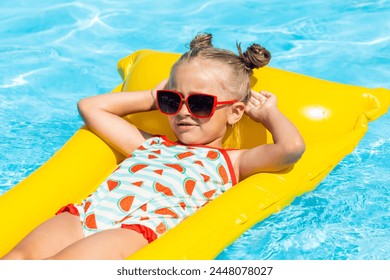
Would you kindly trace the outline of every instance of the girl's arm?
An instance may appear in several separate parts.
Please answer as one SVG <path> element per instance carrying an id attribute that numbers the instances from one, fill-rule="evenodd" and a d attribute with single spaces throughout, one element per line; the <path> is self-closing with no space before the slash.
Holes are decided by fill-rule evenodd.
<path id="1" fill-rule="evenodd" d="M 305 144 L 299 132 L 296 128 L 279 110 L 276 103 L 276 97 L 271 93 L 263 91 L 259 93 L 252 90 L 252 96 L 245 109 L 246 114 L 255 121 L 262 123 L 265 128 L 271 132 L 274 144 L 267 144 L 244 150 L 239 150 L 236 159 L 236 169 L 239 173 L 239 178 L 241 180 L 255 173 L 271 171 L 280 171 L 288 167 L 297 161 L 301 156 L 305 149 Z"/>
<path id="2" fill-rule="evenodd" d="M 143 112 L 157 109 L 155 98 L 156 89 L 165 87 L 166 81 L 163 81 L 153 90 L 134 92 L 109 93 L 86 98 L 79 101 L 78 106 L 79 112 L 85 123 L 90 129 L 105 141 L 124 155 L 128 155 L 146 139 L 152 136 L 151 135 L 139 129 L 121 117 L 134 113 Z"/>

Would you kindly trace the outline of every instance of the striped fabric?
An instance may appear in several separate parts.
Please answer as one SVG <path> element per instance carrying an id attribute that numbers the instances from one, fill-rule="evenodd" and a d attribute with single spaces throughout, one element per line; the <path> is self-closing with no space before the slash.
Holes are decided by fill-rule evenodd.
<path id="1" fill-rule="evenodd" d="M 100 185 L 96 191 L 80 204 L 75 205 L 79 212 L 85 234 L 89 235 L 101 230 L 121 227 L 125 225 L 142 225 L 152 230 L 160 236 L 213 199 L 217 197 L 235 184 L 235 177 L 231 162 L 225 150 L 202 146 L 185 146 L 170 141 L 164 136 L 156 136 L 147 140 L 139 147 Z"/>

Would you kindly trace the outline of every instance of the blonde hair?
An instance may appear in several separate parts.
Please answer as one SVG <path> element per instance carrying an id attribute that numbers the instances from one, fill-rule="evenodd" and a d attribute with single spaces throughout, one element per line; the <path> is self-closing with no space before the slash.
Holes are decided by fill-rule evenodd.
<path id="1" fill-rule="evenodd" d="M 197 58 L 216 61 L 227 66 L 230 70 L 231 76 L 230 76 L 226 85 L 229 92 L 238 99 L 244 102 L 248 101 L 250 99 L 251 79 L 254 69 L 260 68 L 268 64 L 271 58 L 270 52 L 266 49 L 258 44 L 254 43 L 247 48 L 245 52 L 242 53 L 241 44 L 237 42 L 238 55 L 229 50 L 217 48 L 213 47 L 212 40 L 212 35 L 208 33 L 199 33 L 190 43 L 190 50 L 182 55 L 172 68 L 171 73 L 172 74 L 178 66 L 184 62 L 189 62 L 194 59 Z"/>
<path id="2" fill-rule="evenodd" d="M 182 55 L 179 59 L 173 66 L 171 72 L 170 84 L 173 84 L 173 78 L 176 68 L 184 62 L 189 62 L 194 59 L 199 58 L 221 63 L 222 65 L 226 65 L 230 71 L 230 76 L 225 79 L 225 85 L 230 95 L 239 100 L 245 103 L 251 98 L 251 79 L 253 75 L 253 69 L 260 68 L 268 64 L 271 59 L 271 55 L 268 50 L 256 43 L 251 44 L 243 53 L 242 51 L 240 42 L 236 44 L 238 55 L 231 51 L 225 49 L 215 48 L 212 43 L 212 35 L 208 33 L 200 33 L 189 43 L 190 50 Z M 233 148 L 240 148 L 241 144 L 239 122 L 232 127 L 228 128 L 223 146 Z"/>

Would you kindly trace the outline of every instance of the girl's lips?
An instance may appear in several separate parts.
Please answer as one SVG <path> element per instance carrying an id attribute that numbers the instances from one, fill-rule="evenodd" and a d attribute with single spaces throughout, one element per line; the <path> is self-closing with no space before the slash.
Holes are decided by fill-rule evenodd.
<path id="1" fill-rule="evenodd" d="M 194 124 L 184 123 L 180 123 L 176 125 L 180 126 L 196 126 Z"/>
<path id="2" fill-rule="evenodd" d="M 176 127 L 181 130 L 186 130 L 199 126 L 198 122 L 197 121 L 192 119 L 192 118 L 188 116 L 184 117 L 179 117 L 181 116 L 177 115 L 174 122 Z"/>
<path id="3" fill-rule="evenodd" d="M 176 124 L 178 128 L 179 129 L 185 131 L 183 130 L 188 130 L 193 128 L 199 125 L 196 124 L 187 122 L 180 122 Z"/>
<path id="4" fill-rule="evenodd" d="M 199 126 L 195 123 L 186 121 L 179 121 L 181 122 L 177 122 L 177 126 Z"/>

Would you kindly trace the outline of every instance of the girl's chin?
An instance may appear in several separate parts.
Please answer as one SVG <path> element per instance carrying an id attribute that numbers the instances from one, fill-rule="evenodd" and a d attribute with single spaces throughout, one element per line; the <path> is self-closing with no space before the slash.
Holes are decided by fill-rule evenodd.
<path id="1" fill-rule="evenodd" d="M 191 145 L 202 144 L 202 143 L 204 139 L 199 139 L 199 133 L 189 132 L 191 131 L 182 132 L 184 131 L 176 132 L 175 131 L 176 137 L 180 143 L 187 145 Z"/>
<path id="2" fill-rule="evenodd" d="M 208 140 L 203 137 L 201 138 L 196 137 L 200 135 L 198 135 L 180 134 L 181 135 L 176 135 L 177 141 L 182 144 L 185 145 L 193 145 L 195 146 L 202 145 L 211 147 L 220 148 L 222 147 L 222 143 L 220 143 L 217 141 L 212 142 L 206 141 Z"/>
<path id="3" fill-rule="evenodd" d="M 187 134 L 185 135 L 184 136 L 182 132 L 181 134 L 176 134 L 176 137 L 180 143 L 187 145 L 192 145 L 199 144 L 199 140 L 198 142 L 197 139 L 192 136 Z"/>

